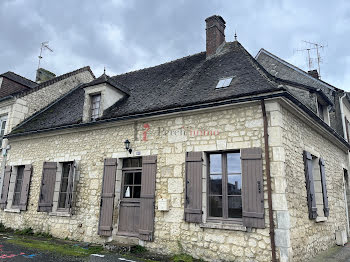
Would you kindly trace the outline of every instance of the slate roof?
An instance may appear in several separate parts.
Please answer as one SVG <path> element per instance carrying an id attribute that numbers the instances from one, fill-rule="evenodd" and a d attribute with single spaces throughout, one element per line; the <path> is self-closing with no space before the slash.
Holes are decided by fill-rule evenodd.
<path id="1" fill-rule="evenodd" d="M 116 80 L 111 78 L 107 75 L 104 73 L 99 77 L 88 83 L 84 84 L 83 88 L 84 87 L 92 86 L 104 83 L 107 83 L 117 89 L 123 92 L 128 95 L 129 95 L 129 89 L 116 81 Z"/>
<path id="2" fill-rule="evenodd" d="M 112 77 L 111 80 L 128 88 L 129 95 L 122 99 L 105 111 L 101 119 L 109 119 L 124 116 L 128 116 L 143 113 L 201 104 L 211 102 L 220 101 L 232 98 L 272 91 L 279 91 L 278 84 L 267 77 L 264 70 L 256 61 L 242 46 L 238 41 L 226 43 L 218 54 L 206 60 L 206 52 L 200 53 L 156 66 Z M 84 95 L 83 85 L 70 92 L 50 106 L 32 117 L 13 130 L 12 134 L 49 129 L 56 127 L 82 123 Z M 229 87 L 219 89 L 215 88 L 219 80 L 226 77 L 234 77 Z M 102 80 L 95 79 L 95 84 Z"/>
<path id="3" fill-rule="evenodd" d="M 299 68 L 291 64 L 262 48 L 256 56 L 256 60 L 272 75 L 281 79 L 290 81 L 302 84 L 306 86 L 312 87 L 317 89 L 321 89 L 334 104 L 334 100 L 332 94 L 332 90 L 338 90 L 337 88 L 325 82 L 320 79 L 317 79 L 313 77 L 306 72 Z"/>
<path id="4" fill-rule="evenodd" d="M 39 85 L 35 82 L 17 74 L 13 72 L 9 71 L 8 72 L 1 74 L 0 77 L 5 77 L 24 86 L 29 88 L 33 88 Z"/>

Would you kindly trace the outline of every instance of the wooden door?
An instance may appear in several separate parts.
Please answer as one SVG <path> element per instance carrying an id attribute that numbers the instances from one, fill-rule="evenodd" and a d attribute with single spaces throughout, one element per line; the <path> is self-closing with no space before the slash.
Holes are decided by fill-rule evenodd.
<path id="1" fill-rule="evenodd" d="M 133 236 L 138 236 L 139 232 L 140 220 L 140 204 L 141 188 L 142 170 L 139 168 L 135 169 L 128 169 L 123 171 L 122 184 L 121 197 L 120 204 L 119 219 L 118 234 L 122 235 Z"/>

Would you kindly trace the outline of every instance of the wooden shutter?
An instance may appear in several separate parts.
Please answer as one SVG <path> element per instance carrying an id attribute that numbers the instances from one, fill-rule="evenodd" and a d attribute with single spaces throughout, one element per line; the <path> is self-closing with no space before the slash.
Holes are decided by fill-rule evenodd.
<path id="1" fill-rule="evenodd" d="M 328 199 L 326 183 L 325 166 L 324 161 L 321 157 L 319 161 L 320 169 L 321 178 L 322 188 L 323 197 L 324 209 L 324 214 L 327 218 L 329 216 L 329 212 Z"/>
<path id="2" fill-rule="evenodd" d="M 24 171 L 23 173 L 23 177 L 21 191 L 19 207 L 20 210 L 26 210 L 27 208 L 27 203 L 29 195 L 29 191 L 32 173 L 32 165 L 25 165 Z"/>
<path id="3" fill-rule="evenodd" d="M 304 167 L 306 183 L 307 197 L 308 206 L 309 214 L 309 219 L 316 219 L 317 215 L 317 209 L 315 196 L 314 183 L 313 173 L 312 156 L 309 152 L 305 151 L 304 150 L 303 156 L 304 154 Z"/>
<path id="4" fill-rule="evenodd" d="M 186 178 L 185 193 L 185 222 L 201 223 L 202 221 L 202 179 L 203 165 L 202 152 L 186 152 L 185 174 Z"/>
<path id="5" fill-rule="evenodd" d="M 247 149 L 241 149 L 242 178 L 242 211 L 243 225 L 247 227 L 254 228 L 265 228 L 264 209 L 264 199 L 263 176 L 262 153 L 262 148 L 249 148 Z"/>
<path id="6" fill-rule="evenodd" d="M 155 204 L 155 193 L 156 171 L 156 166 L 157 156 L 143 156 L 142 159 L 142 171 L 141 188 L 140 211 L 140 217 L 141 217 L 140 221 L 139 238 L 146 241 L 153 241 L 154 222 Z"/>
<path id="7" fill-rule="evenodd" d="M 3 180 L 1 196 L 0 201 L 0 207 L 1 209 L 5 209 L 7 204 L 7 200 L 9 187 L 10 183 L 11 171 L 12 170 L 11 166 L 6 166 L 5 169 Z"/>
<path id="8" fill-rule="evenodd" d="M 104 171 L 103 176 L 102 187 L 100 207 L 100 214 L 99 223 L 98 234 L 102 236 L 112 236 L 113 215 L 115 188 L 116 173 L 117 165 L 117 159 L 113 158 L 108 158 L 110 159 L 105 159 L 104 164 Z"/>
<path id="9" fill-rule="evenodd" d="M 56 162 L 44 162 L 43 167 L 42 180 L 40 193 L 39 197 L 38 212 L 50 212 L 52 211 L 53 201 L 54 190 L 56 178 L 57 164 Z"/>
<path id="10" fill-rule="evenodd" d="M 69 177 L 68 181 L 67 194 L 68 196 L 66 200 L 67 201 L 67 205 L 70 214 L 73 214 L 73 208 L 75 204 L 76 192 L 76 161 L 73 161 L 73 162 L 71 165 Z"/>

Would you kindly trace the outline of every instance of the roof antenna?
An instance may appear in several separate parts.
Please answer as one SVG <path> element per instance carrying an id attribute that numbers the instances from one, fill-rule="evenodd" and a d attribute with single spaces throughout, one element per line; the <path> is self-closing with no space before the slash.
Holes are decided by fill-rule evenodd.
<path id="1" fill-rule="evenodd" d="M 234 38 L 236 42 L 237 40 L 237 34 L 235 29 L 235 33 Z"/>
<path id="2" fill-rule="evenodd" d="M 39 60 L 38 65 L 38 69 L 40 68 L 40 64 L 42 57 L 43 59 L 42 54 L 43 50 L 46 49 L 52 52 L 54 51 L 48 46 L 49 41 L 48 43 L 48 41 L 44 42 L 41 43 L 40 55 L 38 56 Z"/>

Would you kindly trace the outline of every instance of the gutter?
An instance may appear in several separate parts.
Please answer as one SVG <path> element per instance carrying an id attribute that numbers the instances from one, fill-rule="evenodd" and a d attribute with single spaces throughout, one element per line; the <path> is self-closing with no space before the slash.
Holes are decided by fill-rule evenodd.
<path id="1" fill-rule="evenodd" d="M 264 99 L 261 99 L 261 105 L 263 117 L 264 134 L 265 156 L 266 173 L 267 179 L 268 202 L 269 212 L 269 223 L 270 239 L 272 258 L 271 262 L 275 262 L 277 261 L 276 256 L 275 235 L 275 226 L 273 218 L 272 201 L 272 187 L 271 183 L 270 164 L 269 147 L 268 136 L 269 138 L 268 129 L 268 123 L 265 106 L 265 102 Z"/>

